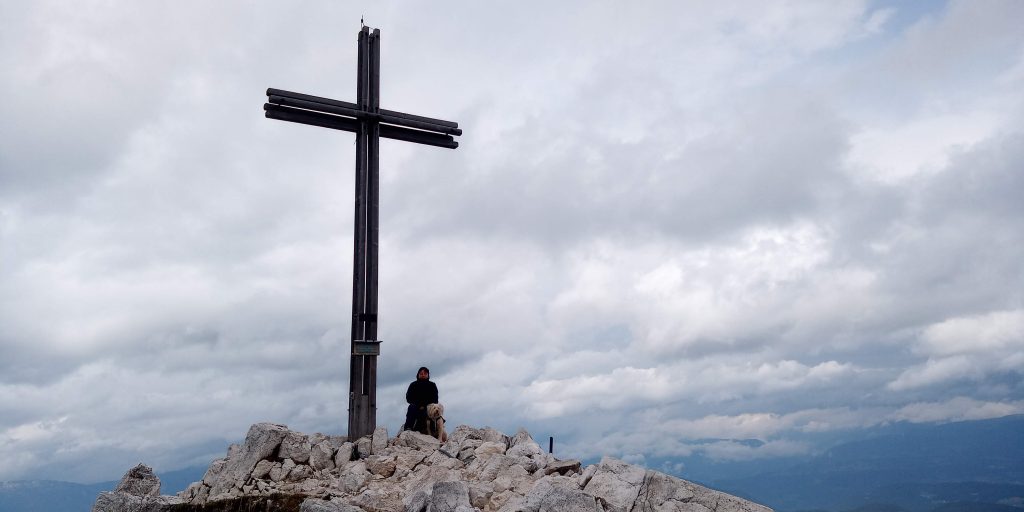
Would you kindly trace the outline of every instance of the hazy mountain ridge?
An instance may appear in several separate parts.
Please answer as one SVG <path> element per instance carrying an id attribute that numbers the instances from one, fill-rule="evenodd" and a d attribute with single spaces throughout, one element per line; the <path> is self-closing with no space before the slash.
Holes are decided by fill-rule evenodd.
<path id="1" fill-rule="evenodd" d="M 900 423 L 881 428 L 869 438 L 839 444 L 819 455 L 791 461 L 788 465 L 736 478 L 718 478 L 702 481 L 712 486 L 768 505 L 780 511 L 822 509 L 829 510 L 849 510 L 867 506 L 890 505 L 912 511 L 926 511 L 955 503 L 980 505 L 987 504 L 1005 506 L 1021 504 L 1024 496 L 1024 414 L 988 420 L 968 421 L 935 425 Z M 719 473 L 729 465 L 724 464 Z"/>

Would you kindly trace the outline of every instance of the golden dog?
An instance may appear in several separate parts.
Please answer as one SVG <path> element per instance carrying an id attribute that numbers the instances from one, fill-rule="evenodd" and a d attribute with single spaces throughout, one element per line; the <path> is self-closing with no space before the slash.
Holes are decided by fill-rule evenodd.
<path id="1" fill-rule="evenodd" d="M 427 434 L 438 439 L 443 443 L 447 441 L 447 434 L 445 428 L 445 420 L 443 416 L 444 408 L 442 404 L 427 404 Z"/>

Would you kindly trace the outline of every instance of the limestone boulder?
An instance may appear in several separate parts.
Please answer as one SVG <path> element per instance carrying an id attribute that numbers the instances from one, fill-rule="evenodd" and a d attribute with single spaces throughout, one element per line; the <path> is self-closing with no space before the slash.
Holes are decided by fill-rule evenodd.
<path id="1" fill-rule="evenodd" d="M 479 443 L 481 444 L 474 449 L 474 456 L 476 457 L 485 458 L 497 454 L 505 454 L 506 448 L 504 444 L 488 441 Z"/>
<path id="2" fill-rule="evenodd" d="M 646 475 L 646 469 L 609 457 L 603 457 L 593 476 L 584 489 L 586 493 L 603 500 L 607 505 L 608 510 L 618 512 L 626 512 L 630 511 L 637 498 Z"/>
<path id="3" fill-rule="evenodd" d="M 389 439 L 386 427 L 382 426 L 376 427 L 371 436 L 371 454 L 379 453 L 387 448 Z"/>
<path id="4" fill-rule="evenodd" d="M 396 456 L 380 455 L 372 455 L 365 460 L 368 471 L 376 475 L 387 478 L 393 475 L 397 468 Z"/>
<path id="5" fill-rule="evenodd" d="M 115 487 L 114 492 L 121 492 L 136 496 L 159 496 L 161 483 L 159 479 L 150 467 L 140 463 L 128 471 L 122 478 L 117 486 Z"/>
<path id="6" fill-rule="evenodd" d="M 310 478 L 313 474 L 313 470 L 309 465 L 303 464 L 296 464 L 295 467 L 290 470 L 285 478 L 288 482 L 303 482 Z"/>
<path id="7" fill-rule="evenodd" d="M 372 452 L 372 436 L 365 436 L 360 438 L 355 442 L 355 446 L 356 456 L 360 459 L 364 459 L 369 456 Z"/>
<path id="8" fill-rule="evenodd" d="M 399 446 L 404 446 L 412 448 L 416 450 L 425 451 L 433 451 L 440 448 L 440 441 L 433 437 L 409 430 L 405 430 L 400 433 L 395 444 Z"/>
<path id="9" fill-rule="evenodd" d="M 270 472 L 274 468 L 274 463 L 269 460 L 262 460 L 257 463 L 253 470 L 251 474 L 251 478 L 258 480 L 267 478 Z"/>
<path id="10" fill-rule="evenodd" d="M 278 457 L 282 459 L 290 459 L 297 463 L 305 463 L 309 460 L 312 444 L 310 441 L 310 437 L 298 432 L 290 432 L 282 439 Z"/>
<path id="11" fill-rule="evenodd" d="M 324 440 L 312 447 L 309 456 L 309 466 L 318 471 L 330 470 L 336 467 L 334 459 L 335 453 L 333 448 L 327 439 Z"/>
<path id="12" fill-rule="evenodd" d="M 340 490 L 346 493 L 355 493 L 363 488 L 372 475 L 368 470 L 365 462 L 359 461 L 346 466 L 341 474 L 337 484 Z"/>
<path id="13" fill-rule="evenodd" d="M 507 447 L 509 446 L 510 438 L 506 435 L 499 431 L 490 427 L 485 427 L 481 432 L 483 441 L 488 441 L 503 444 Z"/>
<path id="14" fill-rule="evenodd" d="M 578 484 L 580 488 L 585 488 L 596 472 L 598 467 L 596 464 L 586 467 L 581 474 L 578 479 Z"/>
<path id="15" fill-rule="evenodd" d="M 227 459 L 217 459 L 212 461 L 202 479 L 202 483 L 211 488 L 216 482 L 218 482 L 227 465 Z"/>
<path id="16" fill-rule="evenodd" d="M 542 497 L 539 503 L 538 512 L 604 512 L 604 510 L 596 501 L 594 496 L 585 493 L 579 490 L 554 487 L 550 491 Z"/>
<path id="17" fill-rule="evenodd" d="M 652 471 L 652 484 L 649 492 L 653 500 L 657 500 L 661 496 L 666 496 L 665 504 L 673 508 L 663 507 L 664 510 L 693 510 L 692 504 L 696 503 L 707 509 L 717 512 L 773 512 L 770 508 L 732 495 L 711 489 L 667 475 Z M 692 495 L 692 499 L 687 497 Z"/>
<path id="18" fill-rule="evenodd" d="M 353 443 L 345 442 L 338 447 L 334 457 L 335 467 L 339 468 L 351 461 L 354 453 L 354 447 Z"/>
<path id="19" fill-rule="evenodd" d="M 426 490 L 421 490 L 410 494 L 403 500 L 405 507 L 405 512 L 425 512 L 429 504 L 430 496 Z"/>
<path id="20" fill-rule="evenodd" d="M 223 469 L 211 486 L 210 496 L 215 496 L 228 492 L 236 486 L 240 487 L 250 475 L 258 462 L 268 458 L 276 452 L 282 441 L 289 432 L 286 426 L 272 423 L 259 423 L 250 427 L 243 444 L 235 454 L 229 456 Z"/>
<path id="21" fill-rule="evenodd" d="M 176 506 L 184 503 L 183 498 L 168 496 L 142 496 L 130 494 L 126 492 L 109 491 L 100 493 L 92 508 L 92 512 L 171 512 Z"/>
<path id="22" fill-rule="evenodd" d="M 468 487 L 465 482 L 453 481 L 446 481 L 433 484 L 428 508 L 429 512 L 456 512 L 462 509 L 473 510 L 470 504 Z"/>
<path id="23" fill-rule="evenodd" d="M 581 467 L 581 461 L 573 459 L 567 459 L 569 460 L 556 461 L 543 467 L 544 474 L 548 475 L 556 473 L 563 475 L 574 474 L 580 473 Z"/>
<path id="24" fill-rule="evenodd" d="M 358 506 L 351 505 L 340 501 L 331 501 L 315 498 L 310 498 L 303 501 L 300 505 L 299 512 L 366 512 Z"/>
<path id="25" fill-rule="evenodd" d="M 405 509 L 400 491 L 392 486 L 382 486 L 374 488 L 368 488 L 364 490 L 352 499 L 352 503 L 358 506 L 361 511 L 372 512 L 397 512 Z"/>
<path id="26" fill-rule="evenodd" d="M 275 463 L 268 473 L 270 480 L 274 482 L 284 482 L 288 475 L 296 466 L 295 462 L 290 459 L 286 459 L 280 463 Z"/>

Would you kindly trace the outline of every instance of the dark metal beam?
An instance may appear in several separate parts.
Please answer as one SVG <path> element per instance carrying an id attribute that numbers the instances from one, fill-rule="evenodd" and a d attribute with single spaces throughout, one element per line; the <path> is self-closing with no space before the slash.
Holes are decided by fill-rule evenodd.
<path id="1" fill-rule="evenodd" d="M 358 133 L 359 121 L 352 118 L 322 113 L 268 103 L 264 105 L 265 117 L 280 120 Z M 387 138 L 452 149 L 457 148 L 459 144 L 452 136 L 388 125 L 380 125 L 380 136 Z"/>
<path id="2" fill-rule="evenodd" d="M 268 97 L 268 102 L 272 104 L 288 106 L 312 111 L 346 116 L 364 120 L 396 125 L 428 131 L 454 135 L 462 135 L 461 129 L 420 121 L 395 117 L 390 115 L 369 112 L 343 106 L 333 105 L 294 98 L 272 95 Z"/>
<path id="3" fill-rule="evenodd" d="M 286 99 L 299 100 L 322 105 L 336 107 L 353 111 L 359 111 L 358 105 L 354 103 L 272 88 L 267 88 L 267 95 Z M 400 120 L 419 122 L 458 131 L 444 132 L 454 135 L 461 135 L 462 131 L 458 127 L 458 123 L 454 122 L 383 109 L 380 109 L 378 114 L 383 117 L 393 118 L 393 121 L 384 121 L 399 124 Z"/>

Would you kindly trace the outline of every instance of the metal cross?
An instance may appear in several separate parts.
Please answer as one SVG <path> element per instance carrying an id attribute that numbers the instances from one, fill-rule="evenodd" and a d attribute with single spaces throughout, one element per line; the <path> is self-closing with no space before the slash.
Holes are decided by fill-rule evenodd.
<path id="1" fill-rule="evenodd" d="M 267 89 L 268 103 L 264 104 L 265 116 L 269 118 L 347 131 L 356 133 L 356 160 L 353 285 L 348 432 L 350 441 L 371 433 L 376 428 L 376 373 L 380 342 L 377 338 L 377 311 L 379 191 L 379 136 L 388 138 L 454 149 L 459 146 L 453 137 L 463 134 L 457 123 L 387 110 L 379 108 L 379 80 L 380 30 L 363 26 L 359 33 L 357 89 L 357 104 L 275 89 Z"/>

